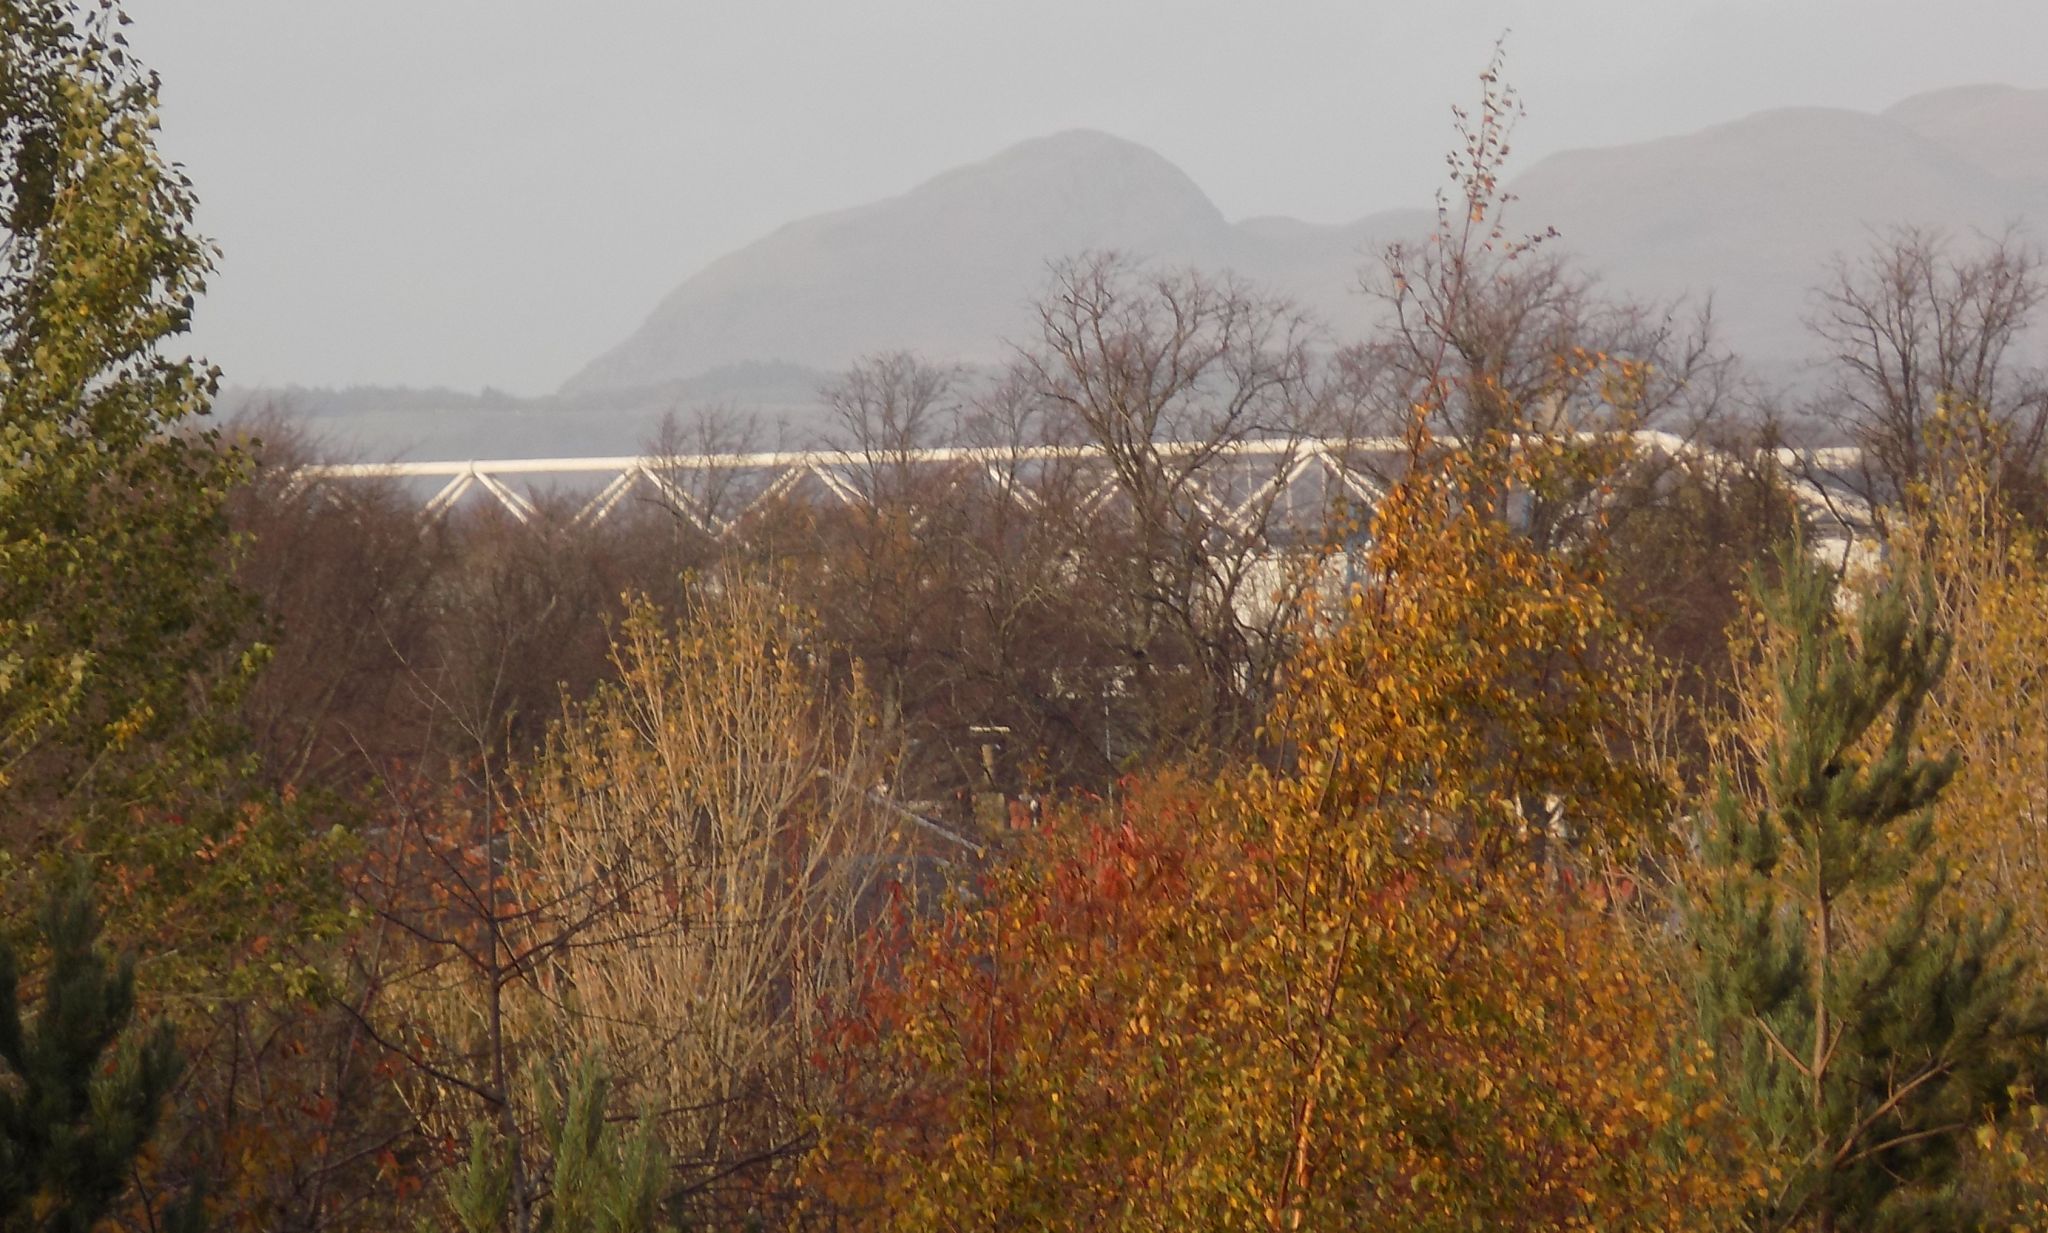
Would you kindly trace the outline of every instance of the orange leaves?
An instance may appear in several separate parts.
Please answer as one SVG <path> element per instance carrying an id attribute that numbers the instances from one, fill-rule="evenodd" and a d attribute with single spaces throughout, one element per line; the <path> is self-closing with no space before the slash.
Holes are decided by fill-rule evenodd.
<path id="1" fill-rule="evenodd" d="M 1212 900 L 1196 885 L 1224 855 L 1203 850 L 1193 810 L 1201 796 L 1172 785 L 1138 784 L 1139 799 L 1119 819 L 1055 819 L 1017 862 L 993 874 L 978 907 L 962 906 L 912 931 L 895 986 L 868 999 L 876 1046 L 848 1066 L 843 1079 L 859 1113 L 830 1138 L 813 1178 L 837 1203 L 855 1205 L 862 1194 L 889 1199 L 871 1214 L 879 1227 L 928 1228 L 1006 1215 L 1015 1222 L 1087 1227 L 1144 1203 L 1167 1202 L 1185 1158 L 1174 1126 L 1187 1099 L 1214 1088 L 1193 1078 L 1203 1068 L 1201 1038 L 1225 1033 L 1248 1009 L 1223 997 L 1225 981 L 1212 962 L 1184 963 L 1204 921 L 1194 914 L 1199 903 L 1213 910 L 1256 892 L 1243 881 L 1220 878 Z"/>
<path id="2" fill-rule="evenodd" d="M 1319 612 L 1264 732 L 1285 758 L 1197 788 L 1170 776 L 1132 782 L 1116 813 L 1055 816 L 973 897 L 905 930 L 897 980 L 876 995 L 841 1075 L 848 1102 L 811 1168 L 817 1188 L 860 1228 L 1706 1228 L 1731 1211 L 1737 1179 L 1679 1144 L 1718 1137 L 1719 1106 L 1690 1062 L 1685 1000 L 1663 985 L 1615 909 L 1627 876 L 1599 877 L 1606 853 L 1645 844 L 1662 803 L 1655 777 L 1634 763 L 1628 699 L 1647 670 L 1636 637 L 1608 599 L 1596 542 L 1542 543 L 1516 520 L 1529 493 L 1596 484 L 1624 457 L 1609 448 L 1500 431 L 1448 452 L 1432 444 L 1424 415 L 1416 421 L 1416 466 L 1380 504 L 1361 584 Z"/>
<path id="3" fill-rule="evenodd" d="M 1207 790 L 1140 783 L 1118 817 L 1058 817 L 977 899 L 910 931 L 897 983 L 870 1001 L 871 1020 L 841 1078 L 851 1104 L 812 1164 L 811 1180 L 858 1228 L 1213 1228 L 1220 1212 L 1242 1213 L 1232 1227 L 1686 1227 L 1723 1211 L 1727 1193 L 1717 1171 L 1662 1154 L 1660 1144 L 1711 1129 L 1717 1106 L 1681 1104 L 1668 1087 L 1682 1005 L 1652 980 L 1616 919 L 1550 890 L 1524 865 L 1482 881 L 1409 864 L 1305 886 L 1230 784 Z"/>

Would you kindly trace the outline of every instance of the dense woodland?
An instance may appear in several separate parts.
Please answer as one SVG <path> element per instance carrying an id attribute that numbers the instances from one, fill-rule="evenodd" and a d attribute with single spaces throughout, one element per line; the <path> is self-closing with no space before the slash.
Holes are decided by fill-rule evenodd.
<path id="1" fill-rule="evenodd" d="M 1036 337 L 1001 381 L 975 384 L 910 355 L 875 356 L 823 392 L 861 466 L 861 503 L 778 502 L 722 537 L 689 516 L 732 497 L 702 490 L 581 526 L 567 501 L 525 526 L 484 507 L 423 522 L 416 494 L 373 484 L 307 485 L 291 424 L 217 426 L 205 414 L 219 376 L 178 349 L 215 254 L 192 227 L 193 187 L 154 151 L 155 80 L 128 59 L 115 7 L 12 0 L 0 6 L 0 305 L 0 827 L 0 1229 L 764 1229 L 1939 1229 L 2048 1227 L 2047 975 L 2048 595 L 2041 452 L 2048 398 L 2023 349 L 2047 285 L 2024 237 L 1856 236 L 1813 302 L 1827 372 L 1800 395 L 1754 388 L 1699 314 L 1617 301 L 1512 224 L 1496 183 L 1518 106 L 1495 65 L 1457 133 L 1436 236 L 1360 274 L 1391 322 L 1378 338 L 1340 341 L 1254 287 L 1084 254 L 1051 273 Z M 1341 441 L 1372 433 L 1400 442 L 1370 505 L 1330 488 L 1310 519 L 1228 461 L 1233 443 Z M 935 442 L 1092 444 L 1101 459 L 968 478 L 906 465 L 907 450 Z M 1796 416 L 1831 420 L 1861 460 L 1824 478 L 1781 462 L 1774 424 Z M 1816 490 L 1852 509 L 1860 551 L 1818 553 Z M 1271 497 L 1226 526 L 1202 485 Z M 1658 428 L 1713 450 L 1643 452 L 1637 428 Z"/>

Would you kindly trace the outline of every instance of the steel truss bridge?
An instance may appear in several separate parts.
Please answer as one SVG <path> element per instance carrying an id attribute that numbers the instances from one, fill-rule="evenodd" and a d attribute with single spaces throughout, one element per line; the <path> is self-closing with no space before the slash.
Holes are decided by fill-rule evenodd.
<path id="1" fill-rule="evenodd" d="M 489 498 L 522 525 L 543 518 L 538 496 L 543 485 L 588 492 L 570 517 L 572 525 L 589 526 L 610 518 L 635 492 L 645 492 L 710 537 L 727 538 L 751 517 L 782 500 L 807 496 L 853 509 L 875 508 L 878 472 L 940 474 L 954 483 L 979 478 L 1029 510 L 1045 501 L 1034 479 L 1059 466 L 1075 467 L 1084 480 L 1067 495 L 1081 513 L 1093 513 L 1117 498 L 1118 477 L 1109 454 L 1098 445 L 997 448 L 938 447 L 868 452 L 833 450 L 310 464 L 297 469 L 295 487 L 370 480 L 398 481 L 420 490 L 439 481 L 422 505 L 422 519 L 435 522 L 467 499 Z M 1176 471 L 1178 485 L 1219 526 L 1245 535 L 1264 528 L 1278 501 L 1303 496 L 1319 512 L 1336 496 L 1370 509 L 1383 494 L 1407 447 L 1401 438 L 1298 439 L 1152 444 L 1152 454 Z M 1871 509 L 1854 491 L 1858 450 L 1777 450 L 1776 461 L 1826 538 L 1848 542 L 1862 538 L 1872 523 Z M 1629 433 L 1638 452 L 1718 467 L 1736 466 L 1736 458 L 1666 432 Z M 704 499 L 703 493 L 730 489 L 731 503 Z"/>

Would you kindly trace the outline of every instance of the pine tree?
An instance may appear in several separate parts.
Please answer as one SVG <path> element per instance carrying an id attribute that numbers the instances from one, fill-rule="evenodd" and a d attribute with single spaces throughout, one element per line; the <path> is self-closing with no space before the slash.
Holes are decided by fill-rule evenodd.
<path id="1" fill-rule="evenodd" d="M 545 1154 L 532 1178 L 514 1166 L 518 1145 L 505 1142 L 487 1123 L 472 1126 L 469 1158 L 446 1179 L 444 1198 L 455 1227 L 466 1233 L 493 1233 L 505 1229 L 543 1233 L 652 1233 L 665 1227 L 660 1206 L 669 1163 L 646 1118 L 625 1138 L 605 1119 L 610 1084 L 601 1064 L 586 1057 L 568 1078 L 558 1102 L 545 1079 L 536 1084 L 545 1095 L 538 1134 L 532 1138 Z"/>
<path id="2" fill-rule="evenodd" d="M 72 887 L 52 894 L 41 914 L 42 937 L 51 957 L 38 1012 L 24 1017 L 17 960 L 12 948 L 0 942 L 0 1230 L 29 1229 L 86 1233 L 121 1202 L 182 1066 L 171 1031 L 163 1025 L 138 1036 L 129 1032 L 134 1008 L 132 958 L 110 962 L 97 946 L 99 923 L 84 892 Z M 160 1216 L 159 1227 L 194 1229 L 200 1225 L 196 1197 Z"/>
<path id="3" fill-rule="evenodd" d="M 1708 814 L 1691 920 L 1702 957 L 1702 1016 L 1747 1127 L 1777 1175 L 1750 1210 L 1755 1228 L 1945 1229 L 1974 1227 L 1977 1214 L 1956 1181 L 1960 1150 L 1970 1132 L 2007 1114 L 2016 1086 L 2043 1057 L 2048 1018 L 2021 998 L 2020 962 L 2005 944 L 2006 923 L 1942 909 L 1948 869 L 1936 850 L 1936 804 L 1956 769 L 1955 757 L 1929 758 L 1915 736 L 1921 708 L 1946 665 L 1948 640 L 1930 624 L 1914 620 L 1896 584 L 1863 600 L 1853 638 L 1844 628 L 1831 575 L 1800 552 L 1786 552 L 1779 584 L 1758 591 L 1767 625 L 1768 724 L 1746 794 L 1726 775 Z"/>

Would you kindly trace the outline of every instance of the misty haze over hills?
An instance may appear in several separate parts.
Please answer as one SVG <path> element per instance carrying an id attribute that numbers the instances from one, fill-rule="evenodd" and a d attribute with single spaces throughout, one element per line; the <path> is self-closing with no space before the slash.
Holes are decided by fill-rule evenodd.
<path id="1" fill-rule="evenodd" d="M 909 349 L 936 361 L 992 366 L 1034 333 L 1033 302 L 1051 261 L 1089 249 L 1116 249 L 1161 265 L 1227 271 L 1297 300 L 1345 340 L 1365 333 L 1375 308 L 1358 283 L 1387 244 L 1426 235 L 1434 215 L 1425 209 L 1377 214 L 1338 226 L 1275 218 L 1228 221 L 1185 173 L 1145 147 L 1099 132 L 1071 131 L 1022 143 L 885 200 L 792 223 L 710 265 L 675 289 L 632 335 L 576 373 L 552 399 L 407 391 L 242 391 L 225 400 L 229 411 L 270 400 L 310 417 L 336 448 L 378 456 L 450 457 L 633 452 L 649 442 L 662 412 L 720 403 L 786 423 L 779 443 L 808 444 L 823 433 L 811 392 L 826 375 L 873 351 Z M 1974 85 L 1913 97 L 1877 115 L 1834 109 L 1779 109 L 1680 137 L 1551 156 L 1511 180 L 1510 230 L 1557 229 L 1562 246 L 1613 293 L 1652 299 L 1711 296 L 1721 341 L 1764 372 L 1790 372 L 1812 349 L 1802 324 L 1812 288 L 1834 255 L 1863 249 L 1872 230 L 1900 222 L 1995 234 L 2039 219 L 2048 205 L 2048 91 Z"/>

